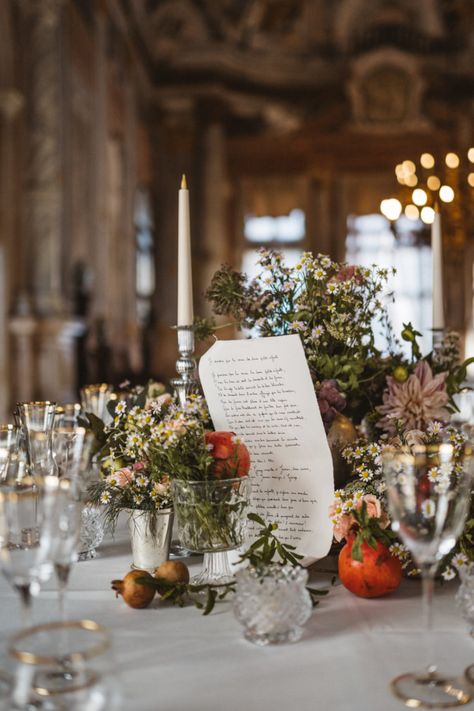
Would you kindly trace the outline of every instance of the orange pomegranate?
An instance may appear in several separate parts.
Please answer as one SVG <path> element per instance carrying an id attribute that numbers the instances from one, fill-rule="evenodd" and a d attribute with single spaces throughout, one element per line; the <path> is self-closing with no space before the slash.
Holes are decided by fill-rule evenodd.
<path id="1" fill-rule="evenodd" d="M 210 452 L 214 460 L 212 467 L 212 474 L 217 479 L 226 479 L 247 476 L 250 468 L 250 456 L 247 447 L 237 438 L 233 432 L 219 431 L 205 432 L 205 438 L 206 444 L 211 445 Z"/>
<path id="2" fill-rule="evenodd" d="M 402 568 L 399 559 L 390 553 L 388 547 L 379 541 L 376 541 L 377 545 L 374 550 L 367 542 L 363 542 L 361 546 L 362 561 L 354 559 L 352 555 L 352 551 L 356 536 L 350 536 L 339 554 L 338 565 L 339 578 L 345 587 L 357 596 L 366 598 L 379 597 L 389 594 L 396 590 L 400 584 L 402 576 Z"/>

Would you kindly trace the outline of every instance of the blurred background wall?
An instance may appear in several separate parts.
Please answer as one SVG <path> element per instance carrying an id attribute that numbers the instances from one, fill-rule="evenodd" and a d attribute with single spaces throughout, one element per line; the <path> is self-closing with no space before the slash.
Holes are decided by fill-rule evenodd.
<path id="1" fill-rule="evenodd" d="M 77 387 L 88 382 L 171 377 L 176 357 L 175 334 L 177 223 L 177 193 L 182 172 L 186 173 L 191 192 L 195 312 L 205 315 L 208 309 L 203 295 L 214 270 L 224 262 L 252 271 L 258 245 L 280 246 L 290 264 L 305 248 L 337 258 L 397 266 L 398 321 L 411 320 L 422 330 L 429 329 L 431 295 L 429 226 L 415 216 L 390 223 L 379 214 L 380 200 L 407 188 L 396 181 L 394 167 L 427 151 L 439 160 L 449 151 L 462 157 L 459 171 L 442 178 L 454 183 L 457 197 L 446 209 L 443 222 L 447 323 L 461 331 L 469 350 L 472 339 L 473 202 L 468 151 L 474 144 L 474 3 L 467 0 L 187 0 L 1 0 L 0 9 L 0 417 L 5 418 L 15 400 L 47 397 L 63 402 L 76 399 Z"/>

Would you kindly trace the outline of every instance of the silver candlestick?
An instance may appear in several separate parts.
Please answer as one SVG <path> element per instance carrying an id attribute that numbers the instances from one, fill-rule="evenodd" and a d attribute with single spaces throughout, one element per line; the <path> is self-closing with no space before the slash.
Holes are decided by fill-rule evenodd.
<path id="1" fill-rule="evenodd" d="M 194 331 L 194 326 L 177 326 L 177 338 L 179 357 L 176 363 L 176 369 L 179 376 L 171 380 L 171 384 L 173 388 L 181 406 L 184 406 L 190 394 L 196 393 L 199 389 L 199 385 L 196 373 L 196 362 L 193 356 L 195 344 Z"/>
<path id="2" fill-rule="evenodd" d="M 444 341 L 445 337 L 445 329 L 441 328 L 432 328 L 432 357 L 433 363 L 436 363 L 442 351 Z"/>

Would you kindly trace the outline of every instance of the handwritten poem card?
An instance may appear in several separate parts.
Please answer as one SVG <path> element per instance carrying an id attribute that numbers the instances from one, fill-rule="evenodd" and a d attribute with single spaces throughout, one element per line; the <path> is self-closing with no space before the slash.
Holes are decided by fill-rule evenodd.
<path id="1" fill-rule="evenodd" d="M 332 460 L 309 371 L 300 339 L 298 335 L 245 340 L 217 341 L 200 360 L 199 370 L 201 382 L 215 429 L 235 432 L 246 443 L 251 455 L 252 508 L 268 522 L 275 521 L 279 524 L 278 534 L 283 541 L 295 545 L 309 563 L 326 555 L 332 541 L 332 528 L 328 515 L 328 509 L 333 500 L 334 490 Z"/>

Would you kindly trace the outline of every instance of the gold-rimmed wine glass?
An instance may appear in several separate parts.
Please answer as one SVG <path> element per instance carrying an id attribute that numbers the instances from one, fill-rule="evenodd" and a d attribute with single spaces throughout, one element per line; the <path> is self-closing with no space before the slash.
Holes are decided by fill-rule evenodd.
<path id="1" fill-rule="evenodd" d="M 382 453 L 383 467 L 392 527 L 410 551 L 422 574 L 423 598 L 423 613 L 426 643 L 426 668 L 422 671 L 405 673 L 393 680 L 391 686 L 395 695 L 409 707 L 446 708 L 467 704 L 473 696 L 461 679 L 438 670 L 434 662 L 434 650 L 432 637 L 434 580 L 438 565 L 444 557 L 450 553 L 463 529 L 470 503 L 474 457 L 471 443 L 467 440 L 464 445 L 452 442 L 396 448 L 388 447 Z"/>
<path id="2" fill-rule="evenodd" d="M 9 480 L 0 487 L 0 568 L 12 587 L 19 593 L 22 605 L 23 623 L 26 627 L 30 623 L 32 597 L 38 594 L 41 584 L 51 577 L 56 536 L 58 504 L 64 485 L 57 477 L 26 477 L 19 480 Z"/>
<path id="3" fill-rule="evenodd" d="M 51 711 L 82 711 L 89 709 L 96 711 L 112 711 L 119 706 L 119 690 L 116 680 L 111 680 L 111 646 L 109 632 L 103 627 L 90 619 L 64 622 L 52 622 L 27 629 L 14 636 L 10 643 L 8 653 L 17 665 L 10 709 L 17 711 L 28 711 L 33 708 Z"/>
<path id="4" fill-rule="evenodd" d="M 21 402 L 17 403 L 16 410 L 20 419 L 25 440 L 29 466 L 35 466 L 41 463 L 42 469 L 46 469 L 45 463 L 51 455 L 52 436 L 54 421 L 56 413 L 57 403 L 50 401 L 33 401 L 29 402 Z"/>

